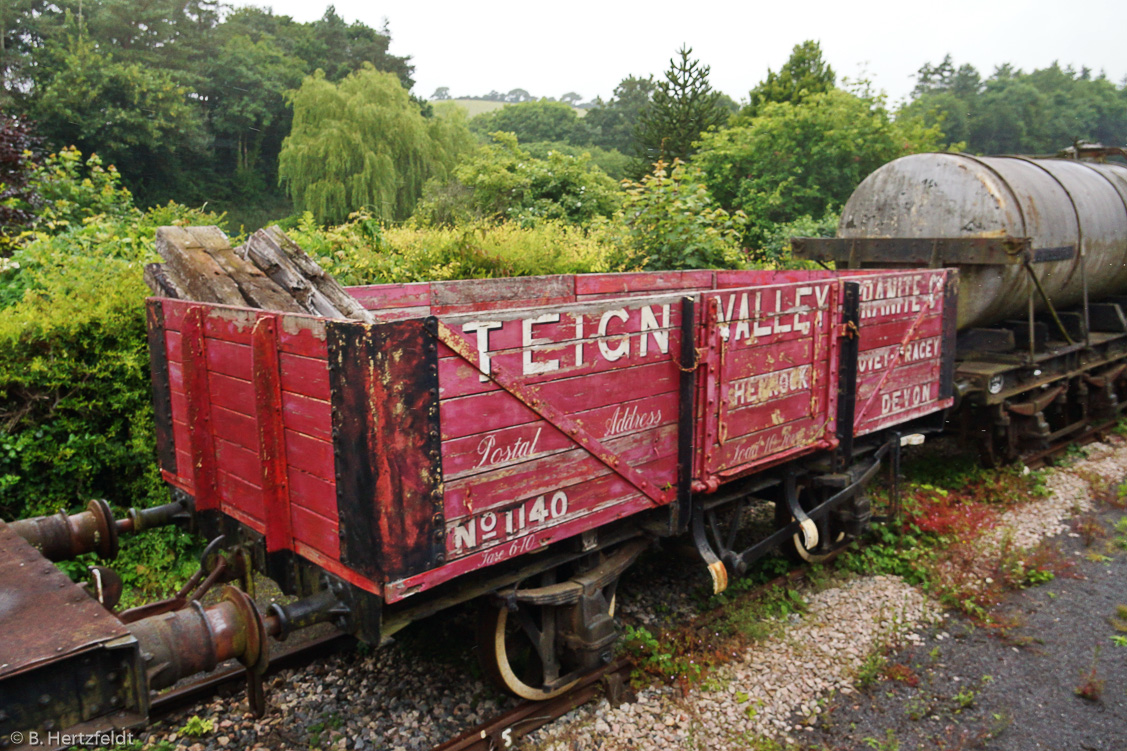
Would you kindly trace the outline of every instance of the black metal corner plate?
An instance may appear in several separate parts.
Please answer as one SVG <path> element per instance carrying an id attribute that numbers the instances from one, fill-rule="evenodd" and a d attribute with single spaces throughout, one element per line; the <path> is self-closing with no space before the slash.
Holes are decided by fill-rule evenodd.
<path id="1" fill-rule="evenodd" d="M 370 325 L 349 321 L 329 321 L 327 329 L 336 487 L 342 562 L 365 576 L 392 581 L 426 571 L 445 562 L 445 530 L 439 413 L 438 360 L 435 318 L 424 318 Z"/>
<path id="2" fill-rule="evenodd" d="M 156 438 L 159 464 L 162 469 L 172 473 L 177 473 L 177 462 L 174 438 L 171 397 L 171 389 L 165 337 L 165 324 L 162 304 L 159 300 L 151 299 L 146 302 L 146 317 Z"/>

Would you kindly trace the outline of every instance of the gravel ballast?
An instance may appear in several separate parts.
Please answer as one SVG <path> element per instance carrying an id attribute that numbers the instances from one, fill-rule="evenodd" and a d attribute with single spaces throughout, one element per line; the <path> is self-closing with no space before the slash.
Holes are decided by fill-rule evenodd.
<path id="1" fill-rule="evenodd" d="M 723 691 L 694 690 L 687 696 L 668 690 L 648 689 L 640 694 L 638 706 L 611 707 L 606 701 L 584 708 L 537 734 L 537 746 L 544 749 L 661 749 L 676 746 L 716 749 L 745 749 L 755 738 L 768 738 L 783 744 L 811 744 L 817 715 L 833 700 L 855 694 L 857 672 L 872 652 L 924 642 L 923 629 L 941 621 L 941 609 L 897 577 L 880 576 L 860 578 L 810 597 L 809 608 L 782 637 L 770 639 L 748 651 L 722 671 Z M 1043 540 L 1068 531 L 1068 519 L 1092 509 L 1091 479 L 1117 484 L 1127 477 L 1127 445 L 1120 439 L 1088 445 L 1085 459 L 1047 474 L 1047 496 L 1006 512 L 996 527 L 979 539 L 985 556 L 1004 543 L 1020 549 L 1032 548 Z"/>

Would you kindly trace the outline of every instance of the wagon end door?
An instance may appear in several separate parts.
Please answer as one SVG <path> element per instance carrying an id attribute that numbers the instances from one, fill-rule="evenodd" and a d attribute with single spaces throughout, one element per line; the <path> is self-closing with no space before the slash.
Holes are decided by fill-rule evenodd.
<path id="1" fill-rule="evenodd" d="M 860 325 L 854 434 L 860 436 L 901 424 L 951 406 L 953 402 L 953 369 L 957 275 L 950 269 L 906 272 L 861 272 L 846 278 L 859 284 L 860 302 Z"/>
<path id="2" fill-rule="evenodd" d="M 837 375 L 836 311 L 841 293 L 837 278 L 723 290 L 702 294 L 702 344 L 705 363 L 698 395 L 699 432 L 696 476 L 710 489 L 725 481 L 809 451 L 834 445 Z"/>

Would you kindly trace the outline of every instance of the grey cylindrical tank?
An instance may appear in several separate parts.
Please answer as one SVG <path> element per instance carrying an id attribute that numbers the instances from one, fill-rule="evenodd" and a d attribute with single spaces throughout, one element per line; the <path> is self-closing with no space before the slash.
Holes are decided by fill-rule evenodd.
<path id="1" fill-rule="evenodd" d="M 838 233 L 842 238 L 956 238 L 1008 236 L 1031 238 L 1033 249 L 1072 245 L 1081 251 L 1074 260 L 1035 264 L 1034 268 L 1046 292 L 1057 309 L 1079 304 L 1083 298 L 1083 262 L 1091 301 L 1112 294 L 1127 294 L 1127 167 L 1059 159 L 1030 159 L 1019 157 L 975 157 L 961 154 L 931 153 L 902 157 L 876 170 L 856 189 L 844 207 Z M 1039 309 L 1043 307 L 1024 268 L 1019 264 L 1001 266 L 961 265 L 958 328 L 983 327 L 1007 318 L 1023 318 L 1032 289 Z"/>

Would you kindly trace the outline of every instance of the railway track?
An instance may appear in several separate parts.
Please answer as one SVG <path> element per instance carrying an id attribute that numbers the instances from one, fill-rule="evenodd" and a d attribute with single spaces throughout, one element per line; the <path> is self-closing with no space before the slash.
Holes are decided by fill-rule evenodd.
<path id="1" fill-rule="evenodd" d="M 577 708 L 605 696 L 615 705 L 630 699 L 629 680 L 636 666 L 629 657 L 620 657 L 584 677 L 564 694 L 545 701 L 526 701 L 434 747 L 434 751 L 491 751 L 513 747 L 517 740 L 566 715 Z M 208 700 L 228 689 L 236 690 L 245 685 L 246 669 L 236 662 L 194 680 L 188 680 L 155 696 L 151 705 L 151 717 L 154 724 Z M 332 655 L 351 649 L 357 643 L 353 637 L 334 632 L 303 642 L 283 643 L 281 648 L 273 651 L 266 676 L 275 675 L 285 670 L 304 667 Z M 679 632 L 698 631 L 712 624 L 731 608 L 753 601 L 776 587 L 792 584 L 805 577 L 809 566 L 803 565 L 741 594 L 728 603 L 701 614 L 679 628 Z"/>
<path id="2" fill-rule="evenodd" d="M 1085 430 L 1053 445 L 1046 449 L 1027 455 L 1022 458 L 1023 463 L 1031 469 L 1040 469 L 1052 463 L 1056 458 L 1061 456 L 1074 446 L 1083 446 L 1098 441 L 1102 441 L 1110 430 L 1115 427 L 1116 421 L 1111 421 Z"/>

